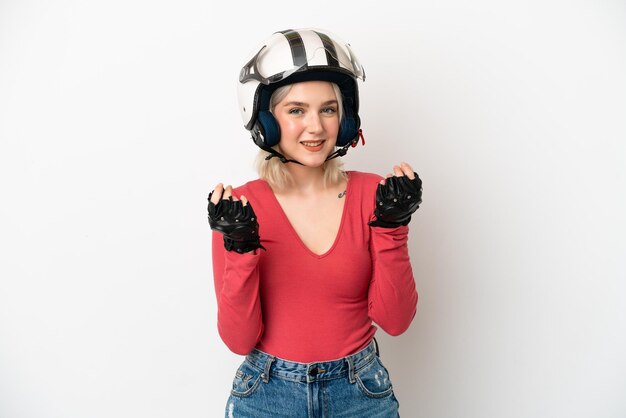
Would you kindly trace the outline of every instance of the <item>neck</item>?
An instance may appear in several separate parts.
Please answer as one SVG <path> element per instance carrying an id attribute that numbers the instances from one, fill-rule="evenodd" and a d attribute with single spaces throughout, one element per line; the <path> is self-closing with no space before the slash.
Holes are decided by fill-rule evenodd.
<path id="1" fill-rule="evenodd" d="M 286 190 L 303 193 L 319 191 L 324 188 L 323 180 L 324 172 L 322 166 L 318 167 L 309 167 L 297 164 L 289 163 L 286 166 L 292 178 L 294 184 Z"/>

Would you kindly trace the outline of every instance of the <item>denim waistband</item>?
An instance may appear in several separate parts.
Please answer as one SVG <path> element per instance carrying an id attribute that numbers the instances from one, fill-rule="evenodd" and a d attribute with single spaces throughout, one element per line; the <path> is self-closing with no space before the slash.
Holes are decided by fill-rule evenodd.
<path id="1" fill-rule="evenodd" d="M 329 380 L 349 376 L 350 382 L 354 382 L 354 374 L 375 359 L 378 354 L 378 345 L 375 339 L 373 339 L 366 347 L 354 354 L 335 360 L 306 363 L 295 362 L 282 359 L 271 355 L 261 351 L 256 348 L 246 356 L 246 360 L 252 365 L 263 371 L 261 376 L 265 382 L 269 381 L 270 376 L 274 376 L 298 382 L 311 382 L 325 380 Z"/>

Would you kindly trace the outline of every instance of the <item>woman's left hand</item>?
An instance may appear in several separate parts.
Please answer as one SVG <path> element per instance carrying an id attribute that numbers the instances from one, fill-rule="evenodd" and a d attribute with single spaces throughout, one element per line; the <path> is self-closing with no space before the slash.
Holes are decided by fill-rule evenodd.
<path id="1" fill-rule="evenodd" d="M 393 176 L 399 177 L 406 176 L 411 180 L 415 179 L 417 175 L 416 174 L 408 163 L 402 162 L 401 164 L 393 167 Z M 387 178 L 393 177 L 391 173 L 387 174 Z M 381 180 L 380 184 L 385 184 L 385 180 Z"/>
<path id="2" fill-rule="evenodd" d="M 393 167 L 393 174 L 388 174 L 386 179 L 382 180 L 378 186 L 376 194 L 376 208 L 374 212 L 376 220 L 368 222 L 370 226 L 393 228 L 410 223 L 411 216 L 419 207 L 421 203 L 422 189 L 422 182 L 418 175 L 413 170 L 409 164 L 404 162 Z"/>

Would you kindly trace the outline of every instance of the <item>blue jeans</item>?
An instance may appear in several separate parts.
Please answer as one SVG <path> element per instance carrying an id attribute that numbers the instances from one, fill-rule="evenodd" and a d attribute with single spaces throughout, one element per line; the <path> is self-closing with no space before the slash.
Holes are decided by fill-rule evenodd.
<path id="1" fill-rule="evenodd" d="M 372 340 L 368 346 L 355 354 L 337 360 L 311 363 L 302 363 L 286 361 L 255 349 L 247 356 L 236 372 L 225 413 L 225 418 L 270 418 L 287 417 L 310 418 L 397 418 L 399 404 L 394 394 L 388 371 L 380 360 L 376 341 Z"/>

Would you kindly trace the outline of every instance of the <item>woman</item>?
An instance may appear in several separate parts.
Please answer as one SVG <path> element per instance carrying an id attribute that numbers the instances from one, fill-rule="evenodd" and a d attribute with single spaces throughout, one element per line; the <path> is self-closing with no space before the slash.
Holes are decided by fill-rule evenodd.
<path id="1" fill-rule="evenodd" d="M 375 174 L 341 170 L 340 157 L 359 142 L 358 79 L 364 80 L 364 72 L 349 46 L 324 30 L 302 29 L 277 32 L 264 42 L 241 71 L 239 89 L 240 110 L 246 127 L 261 150 L 258 162 L 260 178 L 235 189 L 219 183 L 209 195 L 209 222 L 213 231 L 213 264 L 220 336 L 232 352 L 247 356 L 236 373 L 226 408 L 226 417 L 398 417 L 398 405 L 387 370 L 380 361 L 373 320 L 390 335 L 399 335 L 407 329 L 416 313 L 417 295 L 407 248 L 408 222 L 421 201 L 421 181 L 406 162 L 396 166 L 386 180 Z"/>

